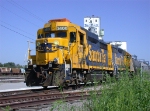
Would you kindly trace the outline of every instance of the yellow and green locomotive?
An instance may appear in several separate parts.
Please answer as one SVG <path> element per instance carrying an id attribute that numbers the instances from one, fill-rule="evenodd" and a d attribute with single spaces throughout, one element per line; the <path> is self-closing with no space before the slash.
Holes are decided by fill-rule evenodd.
<path id="1" fill-rule="evenodd" d="M 81 83 L 85 83 L 88 81 L 93 81 L 93 78 L 96 78 L 98 80 L 102 79 L 102 74 L 110 74 L 111 77 L 116 74 L 120 71 L 122 71 L 128 68 L 132 71 L 134 70 L 133 68 L 132 59 L 131 55 L 127 52 L 121 49 L 103 41 L 98 39 L 98 35 L 95 34 L 77 25 L 72 23 L 67 19 L 54 19 L 45 24 L 43 28 L 42 28 L 37 31 L 36 48 L 36 55 L 31 55 L 29 50 L 28 63 L 28 67 L 26 71 L 26 86 L 41 86 L 45 87 L 49 86 L 72 85 L 77 85 Z"/>

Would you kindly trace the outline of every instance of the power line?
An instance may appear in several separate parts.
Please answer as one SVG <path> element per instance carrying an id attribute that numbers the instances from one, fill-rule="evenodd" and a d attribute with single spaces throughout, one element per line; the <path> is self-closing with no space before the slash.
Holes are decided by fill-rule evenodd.
<path id="1" fill-rule="evenodd" d="M 31 38 L 20 33 L 9 28 L 1 24 L 0 25 L 5 28 L 14 32 L 25 37 L 29 39 L 33 40 L 35 40 Z"/>
<path id="2" fill-rule="evenodd" d="M 13 5 L 15 5 L 20 9 L 26 12 L 35 18 L 45 23 L 45 22 L 46 21 L 41 18 L 37 16 L 31 12 L 20 5 L 14 1 L 12 0 L 9 1 L 9 0 L 6 1 L 10 3 Z"/>
<path id="3" fill-rule="evenodd" d="M 0 6 L 8 11 L 21 18 L 33 25 L 37 27 L 40 27 L 35 24 L 31 22 L 20 16 L 9 10 L 1 5 Z"/>
<path id="4" fill-rule="evenodd" d="M 0 21 L 6 24 L 19 30 L 28 34 L 32 36 L 34 36 L 34 35 L 27 32 L 23 30 L 11 25 L 1 20 Z"/>

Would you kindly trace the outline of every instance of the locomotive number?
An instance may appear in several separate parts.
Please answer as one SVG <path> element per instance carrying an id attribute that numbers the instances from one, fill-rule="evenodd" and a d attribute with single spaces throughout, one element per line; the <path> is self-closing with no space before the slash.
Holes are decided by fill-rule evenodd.
<path id="1" fill-rule="evenodd" d="M 57 26 L 57 30 L 67 30 L 67 27 L 65 26 Z"/>

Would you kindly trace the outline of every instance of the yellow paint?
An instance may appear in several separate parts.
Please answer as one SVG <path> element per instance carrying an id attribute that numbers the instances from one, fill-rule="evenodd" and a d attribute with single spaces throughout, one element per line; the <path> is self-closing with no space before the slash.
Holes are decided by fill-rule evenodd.
<path id="1" fill-rule="evenodd" d="M 112 48 L 111 44 L 107 44 L 107 49 L 108 53 L 107 51 L 108 57 L 108 66 L 111 67 L 112 67 Z"/>
<path id="2" fill-rule="evenodd" d="M 122 65 L 123 57 L 117 57 L 115 53 L 115 63 L 118 65 Z"/>

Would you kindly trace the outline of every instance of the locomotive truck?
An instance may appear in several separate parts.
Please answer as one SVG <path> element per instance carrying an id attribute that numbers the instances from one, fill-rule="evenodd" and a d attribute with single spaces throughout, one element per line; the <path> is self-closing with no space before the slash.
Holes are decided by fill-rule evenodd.
<path id="1" fill-rule="evenodd" d="M 111 45 L 111 44 L 98 39 L 98 35 L 95 34 L 71 22 L 68 19 L 65 18 L 61 19 L 54 19 L 49 21 L 45 24 L 43 28 L 42 28 L 37 31 L 36 46 L 36 55 L 30 55 L 31 50 L 29 50 L 28 61 L 28 67 L 26 70 L 26 86 L 41 86 L 45 87 L 50 86 L 62 86 L 66 87 L 70 85 L 77 85 L 81 83 L 85 83 L 85 84 L 89 81 L 94 81 L 94 79 L 100 81 L 107 73 L 111 76 L 118 74 L 118 72 L 124 71 L 128 68 L 130 72 L 133 72 L 134 70 L 131 54 L 124 50 L 115 46 Z"/>

